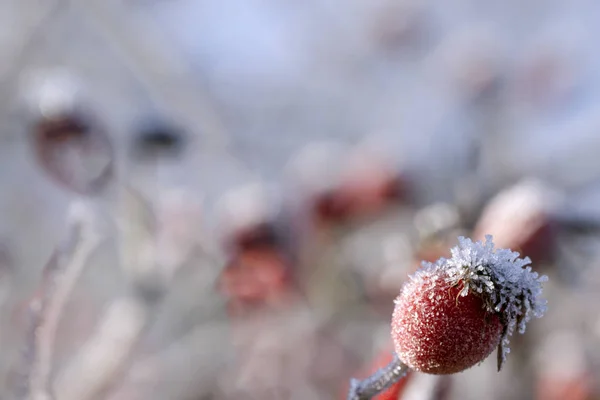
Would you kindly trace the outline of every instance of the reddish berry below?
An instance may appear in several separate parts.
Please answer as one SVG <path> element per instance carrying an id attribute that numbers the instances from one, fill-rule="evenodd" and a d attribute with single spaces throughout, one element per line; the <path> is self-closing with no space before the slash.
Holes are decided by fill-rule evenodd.
<path id="1" fill-rule="evenodd" d="M 463 282 L 453 285 L 447 282 L 445 274 L 438 270 L 421 270 L 415 278 L 405 284 L 400 295 L 397 299 L 392 321 L 392 336 L 396 353 L 403 362 L 416 371 L 432 374 L 450 374 L 460 372 L 481 362 L 498 346 L 503 328 L 498 314 L 487 311 L 482 298 L 470 291 L 465 297 L 458 296 L 463 287 Z"/>

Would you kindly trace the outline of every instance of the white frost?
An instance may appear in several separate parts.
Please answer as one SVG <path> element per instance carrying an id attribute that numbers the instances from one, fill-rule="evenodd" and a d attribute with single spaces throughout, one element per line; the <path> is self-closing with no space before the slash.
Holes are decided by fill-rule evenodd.
<path id="1" fill-rule="evenodd" d="M 467 283 L 461 295 L 465 296 L 471 291 L 482 295 L 489 311 L 500 313 L 505 329 L 502 339 L 501 346 L 502 352 L 501 356 L 503 362 L 509 351 L 508 345 L 510 337 L 516 328 L 521 333 L 525 332 L 526 324 L 534 317 L 539 318 L 543 316 L 547 307 L 547 301 L 541 298 L 542 284 L 547 278 L 532 271 L 529 257 L 520 258 L 519 253 L 506 249 L 495 249 L 491 235 L 487 235 L 485 243 L 480 241 L 474 242 L 468 238 L 460 237 L 458 246 L 451 249 L 452 258 L 448 259 L 442 258 L 434 263 L 423 262 L 424 269 L 428 271 L 434 270 L 443 272 L 447 276 L 447 280 L 453 284 L 461 281 Z M 419 272 L 413 279 L 419 279 Z"/>

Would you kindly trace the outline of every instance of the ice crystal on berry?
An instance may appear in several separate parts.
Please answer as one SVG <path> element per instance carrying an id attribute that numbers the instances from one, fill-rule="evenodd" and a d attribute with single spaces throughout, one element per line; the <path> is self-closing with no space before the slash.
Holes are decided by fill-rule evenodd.
<path id="1" fill-rule="evenodd" d="M 466 296 L 471 292 L 481 297 L 488 312 L 499 314 L 503 327 L 503 332 L 499 346 L 498 365 L 499 370 L 509 351 L 509 338 L 517 328 L 520 334 L 525 332 L 527 322 L 533 317 L 540 318 L 546 312 L 547 303 L 541 296 L 543 282 L 547 281 L 547 276 L 540 276 L 531 270 L 529 257 L 519 258 L 520 254 L 509 249 L 494 249 L 494 244 L 491 235 L 487 235 L 485 243 L 480 241 L 474 242 L 468 238 L 460 237 L 458 246 L 451 249 L 452 257 L 448 259 L 442 258 L 434 263 L 423 262 L 424 271 L 433 271 L 444 272 L 447 282 L 452 285 L 461 285 L 460 296 Z"/>

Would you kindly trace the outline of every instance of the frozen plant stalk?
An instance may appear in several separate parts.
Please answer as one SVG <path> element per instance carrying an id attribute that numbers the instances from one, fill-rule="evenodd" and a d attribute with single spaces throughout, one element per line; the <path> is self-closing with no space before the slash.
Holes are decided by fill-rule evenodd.
<path id="1" fill-rule="evenodd" d="M 494 349 L 498 347 L 498 371 L 502 367 L 508 352 L 509 337 L 517 330 L 524 334 L 527 322 L 533 317 L 541 317 L 546 309 L 546 301 L 541 299 L 542 285 L 548 278 L 531 271 L 529 258 L 520 258 L 518 253 L 505 249 L 494 249 L 492 237 L 488 235 L 485 242 L 475 242 L 460 236 L 458 245 L 451 250 L 452 257 L 448 259 L 442 258 L 433 264 L 425 262 L 403 287 L 396 301 L 392 321 L 392 337 L 399 364 L 416 371 L 432 374 L 450 374 L 462 371 L 483 361 Z M 353 384 L 348 399 L 367 399 L 378 393 L 372 391 L 369 382 L 375 382 L 383 388 L 388 386 L 380 384 L 380 378 L 386 376 L 391 380 L 399 380 L 404 374 L 387 374 L 388 366 L 364 382 Z"/>

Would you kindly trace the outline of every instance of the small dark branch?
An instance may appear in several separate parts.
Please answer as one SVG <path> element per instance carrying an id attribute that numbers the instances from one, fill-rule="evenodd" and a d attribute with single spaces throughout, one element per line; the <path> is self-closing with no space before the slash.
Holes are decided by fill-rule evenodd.
<path id="1" fill-rule="evenodd" d="M 572 214 L 568 215 L 555 215 L 551 218 L 558 228 L 571 234 L 592 235 L 600 233 L 600 222 L 597 218 L 583 215 L 575 215 Z"/>
<path id="2" fill-rule="evenodd" d="M 350 383 L 350 387 L 347 400 L 369 400 L 384 390 L 390 387 L 404 377 L 409 370 L 408 366 L 399 360 L 396 354 L 392 362 L 383 368 L 380 369 L 374 374 L 364 380 L 352 379 Z"/>
<path id="3" fill-rule="evenodd" d="M 166 121 L 145 121 L 145 125 L 140 127 L 134 140 L 130 151 L 132 156 L 138 160 L 155 160 L 160 157 L 175 157 L 180 155 L 183 151 L 187 142 L 185 132 L 177 126 L 173 125 Z"/>

